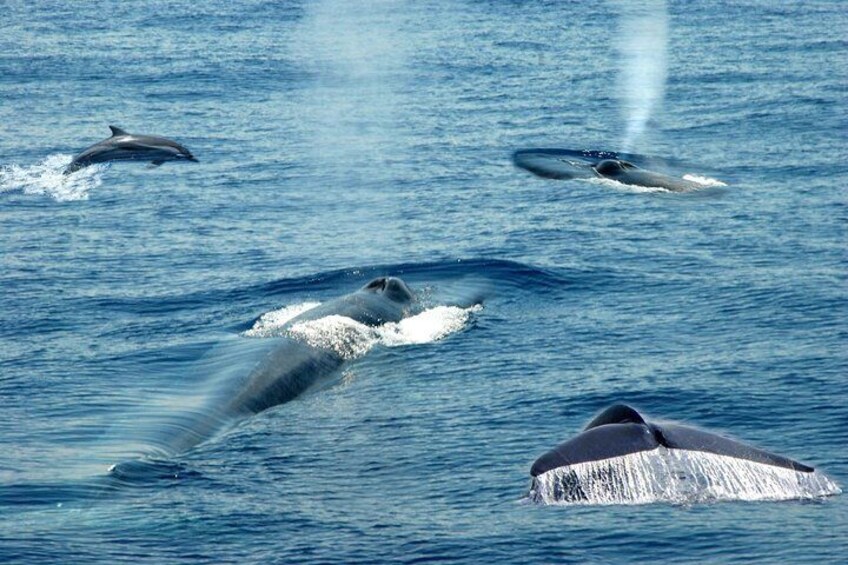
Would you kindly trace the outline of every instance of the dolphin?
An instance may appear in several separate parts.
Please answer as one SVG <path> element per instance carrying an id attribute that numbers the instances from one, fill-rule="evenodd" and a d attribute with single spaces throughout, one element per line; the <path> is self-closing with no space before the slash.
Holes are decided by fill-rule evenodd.
<path id="1" fill-rule="evenodd" d="M 684 501 L 721 498 L 736 499 L 773 499 L 821 496 L 842 492 L 832 481 L 808 465 L 706 431 L 676 424 L 647 422 L 635 409 L 618 403 L 606 409 L 593 419 L 581 433 L 538 458 L 531 467 L 532 480 L 530 498 L 539 502 L 594 502 L 605 503 L 647 502 L 659 500 Z"/>
<path id="2" fill-rule="evenodd" d="M 267 341 L 263 340 L 263 353 L 246 373 L 234 376 L 228 373 L 217 382 L 212 382 L 208 393 L 192 408 L 157 423 L 153 434 L 145 441 L 154 448 L 148 455 L 155 458 L 170 457 L 185 451 L 213 436 L 218 431 L 231 423 L 292 400 L 324 381 L 342 367 L 346 360 L 344 353 L 333 349 L 311 344 L 293 337 L 283 337 L 268 351 Z M 380 277 L 371 281 L 357 291 L 322 304 L 295 317 L 282 327 L 284 331 L 300 323 L 314 321 L 331 316 L 342 316 L 372 328 L 390 322 L 397 322 L 417 312 L 417 301 L 412 291 L 399 277 Z M 126 462 L 112 468 L 113 473 L 132 473 L 138 462 Z"/>
<path id="3" fill-rule="evenodd" d="M 158 166 L 167 161 L 184 160 L 196 162 L 198 161 L 187 148 L 172 140 L 158 136 L 131 134 L 116 126 L 110 125 L 112 136 L 91 146 L 80 152 L 64 170 L 64 174 L 69 174 L 92 164 L 113 161 L 133 160 L 142 161 L 150 161 L 154 166 Z"/>

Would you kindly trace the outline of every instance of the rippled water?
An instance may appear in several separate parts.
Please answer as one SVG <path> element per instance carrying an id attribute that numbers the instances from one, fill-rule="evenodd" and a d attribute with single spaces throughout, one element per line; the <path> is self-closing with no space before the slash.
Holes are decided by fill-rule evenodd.
<path id="1" fill-rule="evenodd" d="M 263 2 L 242 0 L 218 6 L 181 2 L 75 4 L 13 1 L 4 4 L 4 31 L 0 38 L 0 390 L 0 561 L 170 561 L 210 562 L 428 560 L 520 562 L 837 562 L 848 550 L 846 496 L 811 501 L 546 507 L 527 503 L 530 464 L 613 402 L 626 402 L 652 415 L 708 429 L 814 466 L 843 487 L 848 482 L 846 314 L 846 12 L 840 2 L 667 4 L 665 94 L 629 151 L 672 161 L 680 172 L 728 184 L 693 194 L 644 193 L 606 181 L 551 181 L 514 168 L 511 153 L 526 146 L 621 150 L 629 117 L 617 2 Z M 274 337 L 246 337 L 268 313 L 339 297 L 386 273 L 404 278 L 442 322 L 457 313 L 462 323 L 392 348 L 403 327 L 367 334 L 368 353 L 350 361 L 321 388 L 229 427 L 195 449 L 109 476 L 108 465 L 143 452 L 142 438 L 161 415 L 191 408 L 212 381 L 241 376 Z M 97 166 L 63 179 L 61 169 L 76 152 L 108 135 L 107 125 L 174 138 L 192 150 L 201 163 Z"/>

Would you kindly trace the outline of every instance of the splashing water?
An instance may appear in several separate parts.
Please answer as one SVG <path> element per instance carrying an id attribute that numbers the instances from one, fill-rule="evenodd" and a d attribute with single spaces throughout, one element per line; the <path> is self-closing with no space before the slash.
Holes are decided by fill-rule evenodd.
<path id="1" fill-rule="evenodd" d="M 625 152 L 629 152 L 641 141 L 653 112 L 661 105 L 664 93 L 667 70 L 667 50 L 668 20 L 666 0 L 643 0 L 636 2 L 613 2 L 620 16 L 620 38 L 619 49 L 622 55 L 621 79 L 623 90 L 623 108 L 627 121 L 622 147 Z"/>
<path id="2" fill-rule="evenodd" d="M 625 192 L 640 193 L 667 193 L 672 192 L 665 188 L 626 184 L 613 179 L 600 177 L 600 178 L 579 179 L 592 184 L 596 184 L 601 185 L 621 191 Z"/>
<path id="3" fill-rule="evenodd" d="M 65 168 L 72 160 L 73 156 L 65 154 L 55 154 L 36 164 L 28 167 L 23 167 L 16 165 L 8 165 L 0 166 L 0 193 L 19 191 L 25 194 L 50 196 L 57 201 L 70 201 L 87 199 L 89 191 L 102 184 L 102 173 L 108 165 L 93 165 L 69 175 L 63 174 Z"/>
<path id="4" fill-rule="evenodd" d="M 472 314 L 482 311 L 482 305 L 476 305 L 468 308 L 463 308 L 452 306 L 440 306 L 429 309 L 417 315 L 404 319 L 397 323 L 389 323 L 377 328 L 380 343 L 386 346 L 393 347 L 406 345 L 431 343 L 463 329 L 467 324 Z"/>
<path id="5" fill-rule="evenodd" d="M 285 307 L 265 314 L 259 318 L 252 328 L 241 334 L 247 337 L 278 337 L 287 336 L 316 347 L 333 351 L 345 359 L 354 359 L 362 356 L 378 344 L 390 347 L 428 343 L 439 340 L 464 328 L 472 315 L 483 308 L 478 305 L 467 308 L 451 306 L 438 306 L 402 320 L 372 327 L 357 322 L 347 317 L 334 315 L 286 326 L 296 316 L 319 305 L 313 301 L 301 304 Z"/>
<path id="6" fill-rule="evenodd" d="M 334 351 L 345 359 L 354 359 L 364 355 L 378 344 L 390 347 L 427 343 L 441 339 L 464 328 L 472 313 L 479 310 L 479 306 L 465 309 L 457 307 L 440 306 L 395 323 L 388 323 L 381 326 L 371 327 L 342 316 L 330 316 L 316 320 L 296 324 L 287 331 L 289 335 L 312 346 Z"/>
<path id="7" fill-rule="evenodd" d="M 264 338 L 271 337 L 279 337 L 284 335 L 284 325 L 297 316 L 320 305 L 320 302 L 306 302 L 301 304 L 287 306 L 264 314 L 254 323 L 253 327 L 241 334 L 246 337 Z"/>
<path id="8" fill-rule="evenodd" d="M 808 499 L 838 494 L 842 491 L 832 480 L 817 471 L 808 473 L 710 453 L 672 449 L 661 447 L 655 450 L 630 454 L 624 456 L 576 464 L 554 469 L 534 478 L 528 497 L 531 501 L 544 504 L 581 504 L 585 505 L 640 504 L 660 502 L 683 504 L 714 501 L 741 500 L 749 501 L 766 500 Z"/>
<path id="9" fill-rule="evenodd" d="M 590 183 L 604 186 L 625 192 L 638 193 L 676 193 L 666 188 L 626 184 L 610 178 L 589 178 L 579 180 Z M 681 178 L 686 181 L 692 182 L 701 187 L 706 188 L 725 187 L 729 185 L 714 178 L 691 174 L 685 174 Z"/>
<path id="10" fill-rule="evenodd" d="M 723 187 L 727 186 L 727 184 L 719 180 L 713 178 L 695 174 L 686 174 L 681 177 L 685 180 L 699 184 L 700 184 L 706 187 Z"/>

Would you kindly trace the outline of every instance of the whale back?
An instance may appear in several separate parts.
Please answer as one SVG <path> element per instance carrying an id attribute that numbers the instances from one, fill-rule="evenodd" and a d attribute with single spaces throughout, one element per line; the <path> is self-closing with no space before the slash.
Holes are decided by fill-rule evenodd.
<path id="1" fill-rule="evenodd" d="M 343 316 L 369 326 L 376 326 L 390 322 L 398 322 L 411 313 L 415 302 L 414 295 L 407 285 L 400 279 L 395 277 L 382 277 L 373 280 L 355 292 L 327 302 L 305 312 L 289 321 L 288 326 L 304 322 L 316 320 L 329 316 Z"/>
<path id="2" fill-rule="evenodd" d="M 627 171 L 636 170 L 640 170 L 636 166 L 629 162 L 617 159 L 605 159 L 600 161 L 593 167 L 600 175 L 614 177 Z"/>

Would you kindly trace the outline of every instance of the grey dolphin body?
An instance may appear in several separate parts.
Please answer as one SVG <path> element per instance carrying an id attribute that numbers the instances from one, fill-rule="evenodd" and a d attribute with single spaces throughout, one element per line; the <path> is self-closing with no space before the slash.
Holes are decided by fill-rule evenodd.
<path id="1" fill-rule="evenodd" d="M 109 125 L 112 136 L 89 147 L 78 154 L 66 168 L 64 173 L 69 174 L 92 164 L 114 161 L 148 161 L 157 166 L 167 161 L 183 160 L 196 162 L 197 160 L 188 149 L 176 142 L 164 137 L 147 135 L 131 134 L 118 127 Z"/>
<path id="2" fill-rule="evenodd" d="M 538 458 L 532 465 L 531 498 L 544 502 L 631 501 L 647 494 L 661 498 L 671 492 L 685 491 L 690 496 L 697 488 L 707 494 L 713 488 L 719 497 L 734 498 L 733 489 L 743 489 L 740 498 L 768 497 L 785 498 L 828 495 L 840 492 L 837 486 L 810 466 L 709 432 L 677 424 L 648 422 L 635 410 L 625 405 L 615 405 L 606 409 L 589 423 L 581 433 Z M 640 454 L 645 457 L 625 458 Z"/>
<path id="3" fill-rule="evenodd" d="M 336 373 L 345 361 L 344 355 L 331 349 L 315 346 L 290 337 L 283 337 L 254 364 L 251 370 L 235 378 L 228 376 L 211 387 L 212 391 L 198 408 L 176 415 L 167 421 L 158 423 L 155 437 L 149 439 L 156 457 L 171 456 L 184 451 L 207 439 L 229 423 L 292 400 Z M 347 317 L 367 326 L 376 326 L 389 322 L 397 322 L 412 313 L 416 303 L 412 292 L 400 278 L 382 277 L 374 280 L 355 292 L 325 303 L 290 320 L 284 328 L 334 315 Z"/>

